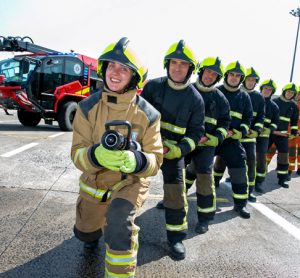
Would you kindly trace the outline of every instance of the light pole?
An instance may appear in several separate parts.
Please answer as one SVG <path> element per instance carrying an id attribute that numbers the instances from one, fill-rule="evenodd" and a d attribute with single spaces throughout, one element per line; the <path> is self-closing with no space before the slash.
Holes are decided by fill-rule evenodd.
<path id="1" fill-rule="evenodd" d="M 292 66 L 290 80 L 291 83 L 293 79 L 293 77 L 294 67 L 296 54 L 297 48 L 298 37 L 300 22 L 300 9 L 299 6 L 296 10 L 292 10 L 291 9 L 290 14 L 296 17 L 298 17 L 298 23 L 296 39 L 294 52 Z"/>

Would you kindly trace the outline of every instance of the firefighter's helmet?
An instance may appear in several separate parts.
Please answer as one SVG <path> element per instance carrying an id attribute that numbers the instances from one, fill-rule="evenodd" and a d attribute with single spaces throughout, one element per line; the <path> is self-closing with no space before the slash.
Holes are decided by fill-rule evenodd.
<path id="1" fill-rule="evenodd" d="M 285 85 L 282 90 L 282 94 L 285 98 L 285 95 L 286 91 L 290 90 L 294 92 L 294 94 L 293 99 L 297 94 L 297 86 L 293 83 L 289 83 Z"/>
<path id="2" fill-rule="evenodd" d="M 256 82 L 258 83 L 260 79 L 260 77 L 256 70 L 252 67 L 248 68 L 246 70 L 245 78 L 250 77 L 254 77 L 256 78 Z"/>
<path id="3" fill-rule="evenodd" d="M 185 44 L 185 40 L 179 40 L 181 41 L 172 44 L 167 51 L 164 58 L 164 68 L 168 69 L 167 70 L 168 76 L 169 78 L 169 63 L 171 59 L 177 59 L 185 61 L 189 63 L 190 65 L 189 72 L 188 70 L 187 76 L 184 82 L 186 82 L 190 77 L 192 73 L 196 71 L 197 64 L 197 60 L 193 52 L 189 46 Z"/>
<path id="4" fill-rule="evenodd" d="M 243 81 L 245 77 L 245 72 L 244 68 L 240 63 L 239 61 L 236 61 L 229 63 L 226 68 L 224 74 L 224 81 L 229 85 L 227 82 L 228 74 L 229 73 L 231 72 L 236 73 L 241 75 L 241 78 L 239 84 L 235 87 L 238 87 Z"/>
<path id="5" fill-rule="evenodd" d="M 268 86 L 272 88 L 273 89 L 272 94 L 273 95 L 276 91 L 277 87 L 275 82 L 271 79 L 266 79 L 268 80 L 263 80 L 265 81 L 261 82 L 260 86 L 260 90 L 261 92 L 264 86 Z"/>
<path id="6" fill-rule="evenodd" d="M 223 77 L 224 71 L 224 69 L 220 59 L 218 58 L 220 57 L 208 57 L 206 58 L 198 64 L 197 71 L 200 80 L 203 73 L 204 69 L 209 69 L 215 72 L 218 76 L 216 81 L 211 85 L 213 85 L 221 80 L 220 79 Z"/>
<path id="7" fill-rule="evenodd" d="M 116 43 L 112 43 L 107 46 L 101 55 L 98 60 L 98 65 L 97 72 L 100 77 L 105 81 L 105 74 L 108 62 L 114 61 L 122 64 L 128 67 L 133 70 L 134 74 L 130 83 L 127 89 L 133 89 L 137 87 L 141 87 L 147 76 L 147 68 L 143 66 L 135 54 L 132 50 L 128 45 L 129 43 L 129 38 L 123 37 Z"/>

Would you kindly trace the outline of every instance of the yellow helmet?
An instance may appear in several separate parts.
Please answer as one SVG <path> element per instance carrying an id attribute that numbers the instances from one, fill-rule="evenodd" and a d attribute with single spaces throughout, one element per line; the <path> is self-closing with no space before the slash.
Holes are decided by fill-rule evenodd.
<path id="1" fill-rule="evenodd" d="M 100 77 L 105 81 L 105 74 L 108 62 L 114 61 L 123 64 L 133 70 L 134 74 L 129 86 L 129 89 L 132 89 L 136 87 L 141 87 L 143 83 L 147 76 L 148 71 L 147 68 L 142 65 L 137 57 L 130 47 L 128 47 L 129 39 L 123 36 L 117 43 L 112 43 L 107 46 L 101 55 L 98 60 L 98 65 L 97 72 Z"/>
<path id="2" fill-rule="evenodd" d="M 266 79 L 268 80 L 264 80 L 260 85 L 260 90 L 261 92 L 264 86 L 268 86 L 272 88 L 273 89 L 272 96 L 276 91 L 277 87 L 275 82 L 271 79 Z"/>
<path id="3" fill-rule="evenodd" d="M 246 70 L 245 78 L 250 77 L 254 77 L 256 78 L 256 82 L 258 83 L 260 79 L 259 75 L 256 70 L 252 67 L 248 68 Z"/>

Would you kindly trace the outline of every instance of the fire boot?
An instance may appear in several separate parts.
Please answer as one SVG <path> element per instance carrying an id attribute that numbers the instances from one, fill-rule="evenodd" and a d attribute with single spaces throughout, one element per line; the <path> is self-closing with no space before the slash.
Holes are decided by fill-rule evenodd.
<path id="1" fill-rule="evenodd" d="M 163 202 L 163 200 L 162 200 L 158 202 L 156 206 L 157 209 L 165 209 Z"/>
<path id="2" fill-rule="evenodd" d="M 94 240 L 96 241 L 86 242 L 84 244 L 84 248 L 87 249 L 93 250 L 97 248 L 98 246 L 99 240 Z"/>
<path id="3" fill-rule="evenodd" d="M 170 249 L 170 253 L 173 258 L 177 260 L 182 260 L 184 259 L 186 255 L 186 251 L 184 246 L 182 242 L 169 242 Z"/>
<path id="4" fill-rule="evenodd" d="M 250 186 L 249 188 L 249 192 L 248 199 L 250 202 L 256 202 L 256 197 L 253 192 L 254 190 L 254 186 Z"/>
<path id="5" fill-rule="evenodd" d="M 263 187 L 263 183 L 261 182 L 256 182 L 255 185 L 255 191 L 259 193 L 264 193 Z"/>
<path id="6" fill-rule="evenodd" d="M 201 221 L 199 222 L 198 222 L 195 228 L 195 232 L 199 234 L 203 234 L 207 232 L 208 230 L 208 221 Z"/>
<path id="7" fill-rule="evenodd" d="M 297 168 L 296 174 L 299 175 L 300 175 L 300 167 L 298 170 Z"/>
<path id="8" fill-rule="evenodd" d="M 288 174 L 287 181 L 291 181 L 292 170 L 291 172 L 289 169 Z"/>
<path id="9" fill-rule="evenodd" d="M 279 179 L 278 183 L 281 187 L 285 188 L 289 188 L 289 183 L 288 185 L 287 181 L 280 179 Z"/>
<path id="10" fill-rule="evenodd" d="M 219 187 L 220 186 L 220 182 L 221 178 L 219 177 L 214 177 L 214 181 L 215 187 Z"/>
<path id="11" fill-rule="evenodd" d="M 234 205 L 234 210 L 239 213 L 239 215 L 243 218 L 247 219 L 250 218 L 250 213 L 247 209 L 246 206 Z"/>

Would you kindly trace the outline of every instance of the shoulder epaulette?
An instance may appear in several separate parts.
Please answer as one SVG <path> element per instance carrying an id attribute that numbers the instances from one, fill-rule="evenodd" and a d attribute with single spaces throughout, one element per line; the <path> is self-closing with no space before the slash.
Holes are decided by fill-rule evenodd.
<path id="1" fill-rule="evenodd" d="M 102 96 L 102 90 L 94 93 L 87 98 L 83 100 L 79 103 L 79 106 L 81 109 L 86 118 L 88 118 L 88 114 L 91 109 L 98 103 Z"/>

